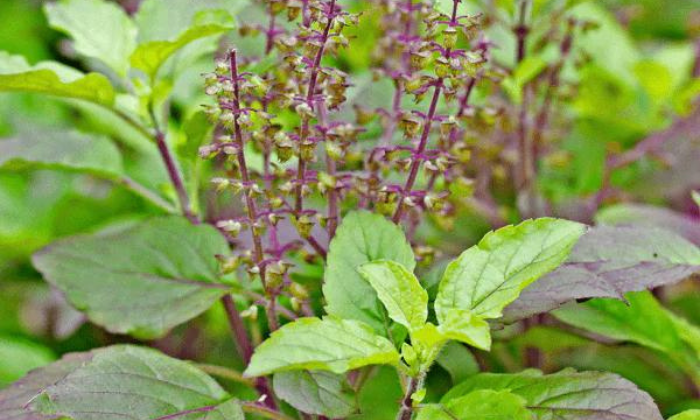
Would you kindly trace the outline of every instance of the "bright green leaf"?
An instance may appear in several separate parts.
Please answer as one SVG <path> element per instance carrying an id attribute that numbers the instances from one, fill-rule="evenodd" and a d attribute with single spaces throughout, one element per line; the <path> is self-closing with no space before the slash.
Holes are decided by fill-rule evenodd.
<path id="1" fill-rule="evenodd" d="M 393 261 L 381 260 L 364 264 L 358 268 L 359 272 L 371 285 L 377 293 L 379 299 L 384 305 L 391 319 L 413 331 L 419 329 L 425 324 L 428 314 L 428 294 L 413 273 L 409 271 L 402 265 Z"/>
<path id="2" fill-rule="evenodd" d="M 305 369 L 312 370 L 326 370 L 339 373 L 367 365 L 376 364 L 393 364 L 398 362 L 399 355 L 392 343 L 385 338 L 375 334 L 369 326 L 357 321 L 327 317 L 322 320 L 317 318 L 302 318 L 283 326 L 257 348 L 245 373 L 248 376 L 261 376 L 276 372 Z"/>
<path id="3" fill-rule="evenodd" d="M 153 41 L 140 45 L 131 56 L 131 65 L 135 68 L 143 71 L 151 80 L 155 79 L 157 72 L 166 61 L 170 57 L 183 47 L 196 40 L 210 36 L 221 34 L 231 29 L 233 26 L 225 26 L 213 24 L 192 27 L 182 34 L 175 41 Z"/>
<path id="4" fill-rule="evenodd" d="M 384 331 L 385 324 L 381 306 L 376 293 L 370 284 L 362 278 L 357 269 L 361 264 L 382 259 L 394 261 L 404 266 L 411 273 L 415 266 L 415 259 L 412 249 L 400 227 L 387 220 L 383 216 L 366 212 L 353 212 L 345 216 L 330 245 L 324 278 L 323 291 L 327 305 L 325 309 L 329 314 L 344 318 L 359 320 L 371 326 L 377 331 Z"/>
<path id="5" fill-rule="evenodd" d="M 0 336 L 0 389 L 1 389 L 23 376 L 30 370 L 46 365 L 55 360 L 55 357 L 52 351 L 41 344 L 30 341 L 7 336 Z M 3 407 L 0 402 L 0 409 Z"/>
<path id="6" fill-rule="evenodd" d="M 58 75 L 55 71 L 47 69 L 40 69 L 17 73 L 0 74 L 0 92 L 17 92 L 40 93 L 65 98 L 87 100 L 105 106 L 110 106 L 114 103 L 115 95 L 113 87 L 105 76 L 97 73 L 89 73 L 74 80 L 66 80 Z"/>
<path id="7" fill-rule="evenodd" d="M 668 420 L 700 420 L 700 409 L 694 409 L 692 410 L 688 410 L 676 415 L 669 418 Z"/>
<path id="8" fill-rule="evenodd" d="M 148 220 L 125 230 L 89 236 L 80 236 L 58 241 L 35 254 L 33 260 L 34 266 L 43 274 L 45 279 L 63 291 L 72 305 L 86 313 L 90 320 L 114 333 L 126 333 L 145 338 L 162 336 L 173 327 L 202 313 L 230 289 L 218 273 L 217 254 L 227 254 L 229 250 L 226 240 L 211 226 L 194 226 L 182 217 L 165 217 Z"/>
<path id="9" fill-rule="evenodd" d="M 129 64 L 129 58 L 136 46 L 137 28 L 121 7 L 114 3 L 103 0 L 61 0 L 55 3 L 46 3 L 45 10 L 51 27 L 61 31 L 70 36 L 74 41 L 75 50 L 81 55 L 100 60 L 112 69 L 120 76 L 126 76 Z"/>
<path id="10" fill-rule="evenodd" d="M 608 420 L 662 420 L 661 414 L 650 396 L 636 387 L 633 383 L 614 374 L 595 372 L 576 372 L 569 369 L 554 374 L 544 375 L 536 371 L 528 371 L 517 374 L 504 374 L 486 373 L 474 375 L 448 392 L 442 399 L 443 404 L 455 399 L 469 394 L 476 390 L 506 390 L 518 395 L 526 400 L 525 407 L 534 414 L 534 420 L 581 420 L 585 419 Z"/>
<path id="11" fill-rule="evenodd" d="M 526 399 L 507 391 L 477 390 L 466 395 L 452 399 L 443 404 L 436 404 L 428 405 L 424 408 L 419 409 L 416 420 L 491 420 L 533 420 L 533 414 L 525 407 Z"/>
<path id="12" fill-rule="evenodd" d="M 306 413 L 326 416 L 330 418 L 344 418 L 349 416 L 357 410 L 356 404 L 353 393 L 344 375 L 335 374 L 330 372 L 301 370 L 275 373 L 273 380 L 273 387 L 276 395 L 297 409 Z"/>
<path id="13" fill-rule="evenodd" d="M 547 218 L 525 221 L 518 226 L 508 226 L 487 234 L 478 244 L 468 249 L 458 258 L 449 264 L 441 281 L 435 305 L 438 320 L 443 323 L 450 309 L 465 309 L 482 318 L 497 318 L 501 316 L 503 308 L 516 299 L 523 289 L 560 265 L 568 256 L 573 246 L 585 231 L 585 226 L 575 222 Z"/>
<path id="14" fill-rule="evenodd" d="M 491 337 L 489 324 L 482 318 L 474 315 L 470 311 L 463 309 L 457 309 L 453 308 L 446 311 L 443 315 L 443 319 L 437 329 L 448 338 L 452 340 L 456 340 L 477 348 L 488 351 L 491 346 Z"/>

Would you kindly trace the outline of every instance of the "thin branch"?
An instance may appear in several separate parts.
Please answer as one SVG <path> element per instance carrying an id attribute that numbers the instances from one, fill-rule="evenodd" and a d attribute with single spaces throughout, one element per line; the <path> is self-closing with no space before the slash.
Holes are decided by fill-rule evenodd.
<path id="1" fill-rule="evenodd" d="M 205 364 L 197 364 L 196 367 L 208 374 L 233 381 L 239 383 L 249 386 L 254 386 L 254 380 L 245 377 L 239 372 L 229 368 L 217 365 Z"/>

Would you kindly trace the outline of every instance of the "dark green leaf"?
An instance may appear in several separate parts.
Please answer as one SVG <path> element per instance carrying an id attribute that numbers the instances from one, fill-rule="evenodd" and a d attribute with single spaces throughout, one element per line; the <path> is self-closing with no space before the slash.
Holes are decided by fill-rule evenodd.
<path id="1" fill-rule="evenodd" d="M 297 409 L 306 413 L 326 416 L 332 418 L 345 418 L 357 410 L 354 396 L 344 375 L 321 371 L 304 371 L 297 371 L 279 372 L 274 375 L 273 386 L 276 395 Z"/>
<path id="2" fill-rule="evenodd" d="M 85 312 L 92 321 L 116 333 L 128 333 L 140 337 L 160 337 L 173 327 L 194 317 L 206 310 L 230 289 L 219 274 L 215 255 L 230 252 L 225 239 L 211 226 L 194 226 L 182 217 L 165 217 L 146 221 L 125 230 L 93 236 L 80 236 L 59 241 L 36 253 L 33 260 L 35 266 L 49 282 L 63 291 L 72 305 Z"/>

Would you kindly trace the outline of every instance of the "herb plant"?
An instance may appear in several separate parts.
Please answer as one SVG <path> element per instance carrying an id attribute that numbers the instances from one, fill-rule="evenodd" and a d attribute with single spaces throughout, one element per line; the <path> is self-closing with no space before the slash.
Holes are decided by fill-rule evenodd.
<path id="1" fill-rule="evenodd" d="M 676 7 L 690 17 L 675 46 L 663 41 L 664 29 L 640 30 L 627 2 L 543 1 L 415 0 L 58 0 L 42 4 L 47 24 L 61 34 L 55 62 L 42 46 L 23 56 L 0 50 L 0 88 L 8 121 L 0 125 L 0 186 L 0 279 L 7 326 L 0 322 L 0 368 L 0 420 L 333 419 L 460 420 L 626 420 L 700 420 L 700 288 L 700 205 L 697 172 L 688 170 L 698 158 L 700 54 L 696 17 L 684 2 Z M 16 8 L 28 7 L 20 0 L 6 0 Z"/>

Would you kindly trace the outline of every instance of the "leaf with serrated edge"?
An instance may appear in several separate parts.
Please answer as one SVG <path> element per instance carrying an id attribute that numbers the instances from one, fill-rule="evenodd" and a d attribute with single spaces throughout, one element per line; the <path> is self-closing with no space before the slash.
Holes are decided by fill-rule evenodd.
<path id="1" fill-rule="evenodd" d="M 489 233 L 476 245 L 470 248 L 448 265 L 440 284 L 435 304 L 435 308 L 438 320 L 442 321 L 450 309 L 467 309 L 477 316 L 484 318 L 497 318 L 501 316 L 503 308 L 517 298 L 521 290 L 556 268 L 565 260 L 573 246 L 586 229 L 584 225 L 570 221 L 547 218 L 524 221 L 516 226 L 508 226 Z"/>
<path id="2" fill-rule="evenodd" d="M 700 249 L 685 239 L 667 230 L 637 226 L 614 227 L 605 226 L 594 228 L 584 235 L 575 247 L 567 261 L 559 268 L 524 290 L 518 299 L 505 310 L 505 321 L 510 322 L 557 308 L 564 303 L 578 299 L 604 297 L 622 299 L 625 293 L 647 289 L 676 283 L 700 271 Z"/>
<path id="3" fill-rule="evenodd" d="M 341 319 L 333 317 L 327 317 L 322 320 L 317 318 L 300 318 L 276 331 L 257 348 L 245 373 L 249 377 L 266 375 L 270 373 L 293 370 L 324 370 L 340 373 L 366 365 L 379 364 L 396 364 L 400 356 L 390 341 L 383 337 L 376 335 L 370 327 L 358 321 Z"/>
<path id="4" fill-rule="evenodd" d="M 452 399 L 443 404 L 432 404 L 419 409 L 416 420 L 452 420 L 456 419 L 463 420 L 533 420 L 533 415 L 525 408 L 526 400 L 518 395 L 506 391 L 476 390 L 466 395 Z"/>
<path id="5" fill-rule="evenodd" d="M 126 76 L 128 69 L 129 57 L 136 46 L 137 28 L 123 9 L 116 4 L 103 0 L 61 0 L 54 3 L 45 4 L 45 10 L 50 26 L 67 34 L 74 40 L 74 47 L 78 54 L 100 60 L 112 69 L 120 76 Z"/>
<path id="6" fill-rule="evenodd" d="M 34 255 L 33 263 L 48 282 L 62 290 L 71 304 L 87 314 L 91 321 L 115 333 L 131 334 L 138 337 L 149 338 L 162 336 L 173 327 L 198 315 L 207 309 L 231 288 L 220 276 L 215 255 L 229 252 L 226 240 L 211 226 L 194 226 L 182 217 L 171 216 L 147 220 L 125 230 L 97 235 L 73 237 L 55 242 Z"/>
<path id="7" fill-rule="evenodd" d="M 388 315 L 391 319 L 413 331 L 420 328 L 425 324 L 428 314 L 428 293 L 422 287 L 415 275 L 400 264 L 393 261 L 381 260 L 361 265 L 358 269 L 363 278 L 368 281 L 387 310 Z"/>
<path id="8" fill-rule="evenodd" d="M 411 273 L 415 267 L 415 259 L 412 249 L 400 227 L 387 220 L 383 216 L 366 212 L 353 212 L 345 216 L 330 245 L 324 277 L 323 292 L 326 302 L 326 313 L 348 319 L 354 319 L 366 323 L 378 331 L 385 331 L 385 324 L 380 303 L 371 285 L 362 278 L 357 269 L 361 265 L 371 261 L 383 259 L 394 261 L 402 265 Z"/>
<path id="9" fill-rule="evenodd" d="M 528 371 L 517 374 L 506 374 L 484 373 L 473 376 L 450 390 L 442 399 L 443 403 L 480 389 L 507 390 L 526 399 L 526 408 L 534 414 L 534 420 L 577 420 L 584 419 L 607 420 L 662 420 L 662 417 L 652 398 L 645 392 L 638 389 L 635 384 L 614 374 L 595 372 L 578 372 L 568 369 L 551 375 L 543 375 L 537 371 Z"/>
<path id="10" fill-rule="evenodd" d="M 306 413 L 326 416 L 330 418 L 345 418 L 357 410 L 354 396 L 344 375 L 335 374 L 330 372 L 301 370 L 276 373 L 273 378 L 273 387 L 276 395 L 297 409 Z"/>

